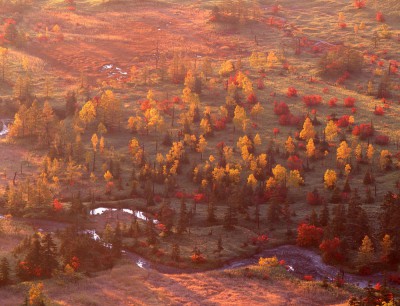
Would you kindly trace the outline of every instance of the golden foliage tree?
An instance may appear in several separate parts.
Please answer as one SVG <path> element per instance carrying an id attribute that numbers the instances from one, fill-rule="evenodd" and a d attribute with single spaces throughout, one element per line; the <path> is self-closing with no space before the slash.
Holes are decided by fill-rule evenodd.
<path id="1" fill-rule="evenodd" d="M 338 132 L 338 128 L 336 124 L 335 124 L 333 120 L 329 120 L 325 128 L 325 136 L 328 141 L 334 141 L 337 136 Z"/>
<path id="2" fill-rule="evenodd" d="M 309 157 L 310 158 L 315 156 L 315 148 L 316 150 L 314 142 L 312 138 L 310 138 L 307 143 L 306 147 L 306 151 L 307 157 Z"/>
<path id="3" fill-rule="evenodd" d="M 308 117 L 304 120 L 303 128 L 300 133 L 300 138 L 305 140 L 307 141 L 310 139 L 315 137 L 316 133 L 314 129 L 313 125 L 310 118 Z"/>
<path id="4" fill-rule="evenodd" d="M 360 266 L 364 266 L 369 264 L 373 261 L 374 257 L 374 247 L 372 242 L 370 238 L 366 235 L 363 239 L 360 247 L 359 248 L 357 256 L 357 262 Z"/>
<path id="5" fill-rule="evenodd" d="M 286 168 L 282 166 L 279 164 L 277 164 L 272 170 L 273 175 L 276 181 L 281 184 L 285 182 L 286 180 L 287 172 Z"/>
<path id="6" fill-rule="evenodd" d="M 294 187 L 299 187 L 299 186 L 304 184 L 304 180 L 301 175 L 299 171 L 297 170 L 291 170 L 289 174 L 289 185 L 293 186 Z"/>
<path id="7" fill-rule="evenodd" d="M 342 141 L 337 149 L 337 161 L 342 162 L 343 162 L 347 161 L 350 156 L 352 150 L 348 145 L 346 141 Z"/>
<path id="8" fill-rule="evenodd" d="M 391 165 L 392 164 L 392 160 L 391 157 L 392 157 L 391 153 L 387 150 L 382 150 L 381 152 L 379 161 L 381 169 L 384 170 L 388 169 Z"/>
<path id="9" fill-rule="evenodd" d="M 393 241 L 390 236 L 391 235 L 385 234 L 380 244 L 381 244 L 381 260 L 384 262 L 388 262 L 389 260 L 390 255 L 393 251 Z"/>
<path id="10" fill-rule="evenodd" d="M 84 122 L 85 126 L 85 127 L 92 122 L 93 122 L 96 117 L 96 108 L 94 104 L 90 99 L 89 101 L 84 104 L 79 112 L 79 117 L 82 122 Z"/>
<path id="11" fill-rule="evenodd" d="M 324 175 L 324 184 L 327 189 L 332 189 L 335 187 L 337 179 L 337 176 L 335 170 L 329 169 L 327 169 Z"/>
<path id="12" fill-rule="evenodd" d="M 287 141 L 286 139 L 285 146 L 286 152 L 290 155 L 292 155 L 295 151 L 295 146 L 293 140 L 291 136 L 288 136 Z"/>

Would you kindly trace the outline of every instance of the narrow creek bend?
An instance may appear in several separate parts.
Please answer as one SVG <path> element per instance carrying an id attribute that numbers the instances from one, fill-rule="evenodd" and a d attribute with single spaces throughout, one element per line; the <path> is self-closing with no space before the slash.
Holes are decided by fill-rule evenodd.
<path id="1" fill-rule="evenodd" d="M 244 267 L 256 264 L 260 257 L 271 257 L 276 256 L 279 260 L 283 259 L 290 268 L 291 272 L 296 276 L 301 278 L 305 275 L 311 275 L 317 280 L 321 280 L 325 277 L 332 280 L 341 271 L 333 266 L 325 264 L 319 254 L 312 250 L 305 249 L 294 245 L 284 245 L 278 247 L 264 250 L 246 259 L 237 259 L 232 261 L 220 268 L 213 269 L 221 271 L 234 268 Z M 195 273 L 202 271 L 182 269 L 153 263 L 132 252 L 124 251 L 124 254 L 133 261 L 141 268 L 146 269 L 153 269 L 161 273 L 168 274 Z M 345 273 L 344 278 L 345 282 L 353 284 L 363 288 L 368 286 L 369 281 L 373 284 L 384 281 L 384 276 L 381 272 L 372 275 L 366 276 Z M 90 211 L 90 215 L 98 215 L 110 211 L 117 213 L 120 211 L 134 215 L 139 219 L 146 221 L 148 220 L 144 212 L 136 210 L 100 207 Z M 157 219 L 152 222 L 158 223 Z M 93 231 L 95 236 L 97 234 Z"/>
<path id="2" fill-rule="evenodd" d="M 293 245 L 284 245 L 277 247 L 264 250 L 246 259 L 235 259 L 221 267 L 208 271 L 222 271 L 230 269 L 245 267 L 256 264 L 260 257 L 271 257 L 276 256 L 280 260 L 284 260 L 294 275 L 301 278 L 305 275 L 311 275 L 317 280 L 321 280 L 325 277 L 332 280 L 340 271 L 338 268 L 325 264 L 322 260 L 321 256 L 314 251 L 306 249 Z M 193 269 L 182 269 L 154 263 L 130 251 L 123 250 L 123 255 L 130 259 L 139 267 L 146 270 L 154 270 L 163 274 L 174 274 L 197 273 L 204 272 Z M 345 273 L 344 278 L 345 282 L 353 284 L 363 288 L 367 287 L 369 282 L 373 284 L 384 281 L 384 277 L 383 273 L 379 273 L 367 276 L 364 276 Z M 65 228 L 68 224 L 44 220 L 38 220 L 20 219 L 30 224 L 39 231 L 46 231 L 50 232 L 59 229 Z M 148 220 L 144 212 L 137 210 L 125 209 L 120 211 L 134 215 L 139 219 L 146 221 Z M 109 211 L 117 212 L 118 210 L 113 208 L 100 207 L 91 211 L 90 215 L 94 216 Z M 100 240 L 100 237 L 94 229 L 88 228 L 83 231 L 92 236 L 93 239 Z M 1 214 L 0 219 L 5 218 Z M 152 222 L 158 222 L 156 219 Z M 106 246 L 111 247 L 108 243 Z"/>
<path id="3" fill-rule="evenodd" d="M 1 127 L 2 127 L 0 131 L 0 136 L 4 136 L 8 134 L 9 130 L 8 125 L 13 121 L 10 119 L 0 119 L 1 124 L 2 122 Z"/>

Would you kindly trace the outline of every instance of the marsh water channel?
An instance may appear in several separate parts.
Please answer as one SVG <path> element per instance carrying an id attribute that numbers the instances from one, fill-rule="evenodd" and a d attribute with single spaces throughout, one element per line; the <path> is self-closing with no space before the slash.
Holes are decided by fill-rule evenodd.
<path id="1" fill-rule="evenodd" d="M 289 272 L 302 279 L 304 275 L 312 275 L 315 280 L 322 280 L 323 278 L 334 279 L 341 271 L 336 267 L 325 264 L 319 254 L 312 250 L 306 249 L 293 245 L 282 245 L 282 246 L 266 249 L 250 257 L 243 259 L 236 259 L 232 260 L 221 267 L 213 269 L 219 271 L 238 268 L 245 268 L 252 265 L 257 264 L 260 257 L 271 257 L 275 256 L 280 260 L 285 260 Z M 123 250 L 123 254 L 135 263 L 139 267 L 146 270 L 152 270 L 162 274 L 174 274 L 197 273 L 203 271 L 182 269 L 154 263 L 132 252 Z M 353 284 L 363 288 L 367 287 L 369 283 L 374 284 L 378 282 L 383 283 L 384 279 L 383 273 L 378 273 L 368 276 L 364 276 L 345 273 L 344 278 L 345 282 Z M 107 212 L 118 213 L 127 213 L 141 220 L 146 221 L 150 219 L 145 212 L 139 210 L 99 207 L 90 211 L 90 216 L 94 216 L 103 214 Z M 62 229 L 69 225 L 65 223 L 36 219 L 37 220 L 22 219 L 39 231 L 49 232 Z M 94 228 L 88 228 L 83 231 L 96 240 L 102 240 Z M 111 247 L 111 244 L 104 243 L 107 247 Z M 155 224 L 159 221 L 151 218 Z M 5 218 L 1 214 L 0 219 Z"/>
<path id="2" fill-rule="evenodd" d="M 320 255 L 314 251 L 306 249 L 293 245 L 284 245 L 274 248 L 266 249 L 246 259 L 237 259 L 225 264 L 223 267 L 214 269 L 220 271 L 228 269 L 245 267 L 256 264 L 260 257 L 271 257 L 275 256 L 280 260 L 285 260 L 289 271 L 301 279 L 305 275 L 312 275 L 315 279 L 320 280 L 324 278 L 333 279 L 341 272 L 338 268 L 324 263 Z M 161 273 L 169 274 L 196 273 L 196 271 L 189 271 L 185 269 L 181 269 L 153 263 L 134 253 L 125 251 L 124 254 L 134 261 L 139 267 L 147 270 L 153 269 Z M 344 273 L 344 278 L 345 282 L 354 284 L 363 288 L 368 286 L 369 282 L 373 284 L 384 281 L 384 275 L 381 273 L 365 276 Z M 90 215 L 95 216 L 108 212 L 119 213 L 127 213 L 133 215 L 137 218 L 145 221 L 149 220 L 145 213 L 139 210 L 99 207 L 90 211 Z M 90 230 L 95 240 L 100 238 L 94 230 Z M 158 220 L 152 219 L 154 223 L 158 223 Z"/>
<path id="3" fill-rule="evenodd" d="M 0 119 L 0 137 L 3 136 L 7 135 L 9 131 L 8 125 L 12 122 L 12 119 Z"/>

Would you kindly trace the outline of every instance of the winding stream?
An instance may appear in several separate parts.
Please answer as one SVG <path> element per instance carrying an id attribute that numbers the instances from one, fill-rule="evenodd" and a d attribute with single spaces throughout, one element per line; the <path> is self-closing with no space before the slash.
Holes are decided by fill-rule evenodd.
<path id="1" fill-rule="evenodd" d="M 213 269 L 216 271 L 221 271 L 229 269 L 244 267 L 251 265 L 257 264 L 260 257 L 271 257 L 276 256 L 280 260 L 284 260 L 292 273 L 301 279 L 305 275 L 311 275 L 317 280 L 321 280 L 325 277 L 332 280 L 340 271 L 338 268 L 325 264 L 322 260 L 321 256 L 312 250 L 305 249 L 292 245 L 284 245 L 279 247 L 264 250 L 246 259 L 238 259 L 234 260 L 220 268 Z M 184 269 L 153 263 L 134 253 L 127 251 L 122 251 L 125 256 L 134 261 L 137 266 L 143 269 L 148 270 L 152 269 L 164 274 L 174 274 L 199 273 L 204 271 Z M 368 276 L 363 276 L 345 273 L 344 278 L 345 282 L 353 284 L 363 288 L 367 287 L 369 282 L 373 284 L 378 282 L 382 283 L 384 279 L 384 275 L 380 273 Z M 142 211 L 136 211 L 129 209 L 123 209 L 122 211 L 129 214 L 134 215 L 138 218 L 145 221 L 149 220 Z M 111 208 L 100 207 L 91 211 L 90 215 L 99 215 L 111 210 L 113 212 L 119 210 Z M 96 241 L 101 239 L 94 229 L 88 229 L 83 232 L 90 234 Z M 104 244 L 108 247 L 111 247 L 111 244 Z M 5 218 L 1 214 L 0 219 Z M 158 222 L 156 219 L 154 222 Z"/>
<path id="2" fill-rule="evenodd" d="M 254 256 L 244 259 L 240 259 L 234 260 L 220 268 L 215 269 L 219 271 L 236 268 L 257 264 L 260 257 L 271 257 L 276 256 L 280 260 L 284 259 L 291 273 L 301 278 L 305 275 L 311 275 L 317 280 L 322 280 L 325 276 L 332 281 L 340 271 L 338 268 L 325 264 L 322 260 L 321 256 L 314 251 L 306 249 L 293 245 L 285 245 L 278 247 L 264 250 Z M 136 263 L 141 269 L 154 269 L 161 273 L 168 274 L 195 273 L 200 271 L 193 270 L 181 269 L 153 263 L 134 253 L 125 251 L 124 254 Z M 373 284 L 379 282 L 383 283 L 384 275 L 381 273 L 365 276 L 345 273 L 344 278 L 345 282 L 354 284 L 362 288 L 367 287 L 369 282 Z M 139 219 L 146 221 L 149 220 L 142 211 L 127 209 L 121 209 L 100 207 L 89 212 L 92 215 L 99 215 L 109 211 L 115 212 L 122 211 L 134 215 Z M 94 239 L 98 239 L 97 233 L 92 230 Z M 155 219 L 153 222 L 158 223 Z"/>
<path id="3" fill-rule="evenodd" d="M 8 124 L 12 122 L 12 120 L 10 119 L 0 119 L 0 120 L 2 123 L 2 130 L 0 132 L 0 136 L 4 136 L 8 134 L 9 131 Z"/>

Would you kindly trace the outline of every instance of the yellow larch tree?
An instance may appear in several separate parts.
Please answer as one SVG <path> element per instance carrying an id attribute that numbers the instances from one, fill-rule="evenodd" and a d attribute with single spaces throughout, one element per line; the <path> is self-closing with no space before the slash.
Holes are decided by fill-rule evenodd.
<path id="1" fill-rule="evenodd" d="M 313 125 L 310 118 L 308 117 L 304 120 L 303 128 L 300 133 L 300 138 L 307 141 L 310 139 L 315 137 L 316 133 L 314 129 Z"/>
<path id="2" fill-rule="evenodd" d="M 277 164 L 272 170 L 273 175 L 276 181 L 281 184 L 285 182 L 286 180 L 287 172 L 286 168 L 279 164 Z"/>
<path id="3" fill-rule="evenodd" d="M 307 157 L 309 157 L 310 158 L 315 156 L 315 150 L 316 150 L 314 142 L 312 138 L 310 138 L 307 143 L 306 147 L 306 151 Z"/>
<path id="4" fill-rule="evenodd" d="M 350 156 L 352 150 L 348 145 L 346 141 L 342 141 L 337 149 L 337 161 L 342 163 L 347 161 Z"/>
<path id="5" fill-rule="evenodd" d="M 201 161 L 203 158 L 203 153 L 207 145 L 207 142 L 203 135 L 200 135 L 197 146 L 197 153 L 198 151 L 201 155 Z"/>
<path id="6" fill-rule="evenodd" d="M 370 238 L 366 235 L 363 239 L 360 247 L 359 248 L 357 256 L 357 261 L 358 265 L 363 266 L 370 264 L 373 261 L 374 257 L 374 247 L 372 242 Z"/>
<path id="7" fill-rule="evenodd" d="M 96 117 L 96 108 L 94 104 L 91 100 L 89 100 L 83 105 L 81 110 L 79 112 L 79 118 L 85 125 L 85 129 L 87 126 L 87 125 L 94 121 L 94 120 Z"/>
<path id="8" fill-rule="evenodd" d="M 299 187 L 299 186 L 304 184 L 304 180 L 301 175 L 299 171 L 297 170 L 291 170 L 289 174 L 289 185 L 293 186 L 294 187 Z"/>
<path id="9" fill-rule="evenodd" d="M 110 182 L 113 178 L 113 176 L 109 170 L 107 170 L 104 175 L 104 180 L 105 178 L 106 182 Z"/>
<path id="10" fill-rule="evenodd" d="M 367 157 L 370 163 L 373 161 L 374 154 L 375 150 L 372 144 L 369 144 L 367 148 Z"/>
<path id="11" fill-rule="evenodd" d="M 97 149 L 97 145 L 99 140 L 97 134 L 93 134 L 91 138 L 92 147 L 93 151 L 93 163 L 92 170 L 94 173 L 95 168 L 96 156 Z"/>
<path id="12" fill-rule="evenodd" d="M 327 189 L 332 189 L 335 187 L 337 179 L 337 176 L 335 170 L 329 169 L 328 168 L 325 172 L 324 177 L 324 184 Z"/>
<path id="13" fill-rule="evenodd" d="M 255 118 L 256 120 L 258 116 L 263 113 L 264 109 L 259 102 L 255 104 L 252 108 L 250 112 L 251 116 Z"/>
<path id="14" fill-rule="evenodd" d="M 337 136 L 338 132 L 338 128 L 336 124 L 335 124 L 333 120 L 329 120 L 326 126 L 324 132 L 325 130 L 325 136 L 327 141 L 334 141 Z"/>
<path id="15" fill-rule="evenodd" d="M 290 155 L 292 155 L 295 151 L 295 146 L 293 140 L 291 136 L 288 136 L 287 141 L 286 139 L 285 146 L 286 152 Z"/>
<path id="16" fill-rule="evenodd" d="M 391 166 L 392 162 L 392 154 L 387 150 L 382 150 L 380 154 L 380 156 L 379 163 L 382 170 L 386 170 Z"/>
<path id="17" fill-rule="evenodd" d="M 355 156 L 357 161 L 361 161 L 363 158 L 362 152 L 362 148 L 361 144 L 357 144 L 356 149 L 355 147 L 354 154 Z"/>

